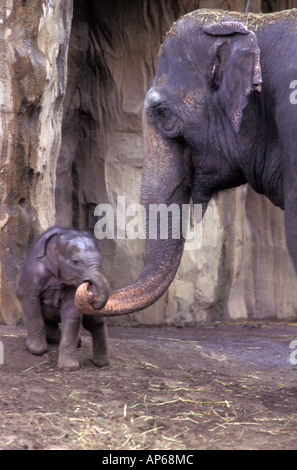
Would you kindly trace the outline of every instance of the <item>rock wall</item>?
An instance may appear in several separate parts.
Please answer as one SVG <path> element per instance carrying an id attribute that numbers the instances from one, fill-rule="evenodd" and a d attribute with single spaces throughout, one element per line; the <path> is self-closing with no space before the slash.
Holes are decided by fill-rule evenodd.
<path id="1" fill-rule="evenodd" d="M 0 6 L 2 22 L 0 33 L 5 40 L 5 50 L 1 52 L 0 98 L 0 149 L 2 136 L 1 172 L 0 245 L 1 252 L 0 321 L 15 324 L 20 317 L 20 309 L 14 294 L 16 278 L 32 239 L 41 230 L 55 222 L 93 230 L 96 219 L 94 209 L 98 203 L 110 203 L 121 213 L 118 196 L 124 197 L 126 207 L 139 201 L 140 184 L 144 152 L 141 120 L 144 96 L 153 78 L 159 47 L 172 22 L 185 13 L 198 7 L 221 8 L 243 11 L 246 1 L 188 0 L 177 1 L 161 0 L 100 0 L 74 0 L 72 13 L 72 1 L 5 0 L 5 7 Z M 201 248 L 194 250 L 186 250 L 176 278 L 166 294 L 152 307 L 136 314 L 109 320 L 112 324 L 133 325 L 184 324 L 212 320 L 268 318 L 295 319 L 297 312 L 297 281 L 286 248 L 283 224 L 283 213 L 263 197 L 255 194 L 248 185 L 223 192 L 212 201 L 203 220 Z M 143 264 L 144 240 L 114 239 L 100 242 L 104 258 L 105 273 L 113 288 L 124 286 L 136 278 Z M 281 2 L 266 1 L 265 10 L 280 9 Z M 256 12 L 260 10 L 260 1 L 251 0 L 249 10 Z"/>
<path id="2" fill-rule="evenodd" d="M 1 32 L 0 115 L 2 131 L 0 183 L 0 320 L 14 325 L 21 316 L 20 306 L 15 297 L 15 287 L 18 274 L 32 240 L 39 232 L 55 222 L 55 195 L 56 165 L 60 148 L 62 114 L 67 72 L 67 53 L 72 15 L 72 1 L 32 0 L 26 1 L 4 0 L 0 4 Z"/>

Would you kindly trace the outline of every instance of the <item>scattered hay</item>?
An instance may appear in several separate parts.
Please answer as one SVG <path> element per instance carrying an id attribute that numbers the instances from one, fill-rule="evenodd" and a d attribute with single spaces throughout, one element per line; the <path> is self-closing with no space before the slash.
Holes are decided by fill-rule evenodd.
<path id="1" fill-rule="evenodd" d="M 167 332 L 147 335 L 149 330 L 145 330 L 140 342 L 126 339 L 122 343 L 111 340 L 112 362 L 110 368 L 98 369 L 88 362 L 81 370 L 71 373 L 66 373 L 55 368 L 55 356 L 52 351 L 42 360 L 28 356 L 30 362 L 21 362 L 22 366 L 18 371 L 9 365 L 0 375 L 0 449 L 73 449 L 138 450 L 244 449 L 251 448 L 295 448 L 297 416 L 295 372 L 293 368 L 271 370 L 237 360 L 218 361 L 220 348 L 210 351 L 210 341 L 206 350 L 204 336 L 191 337 L 184 332 L 174 331 L 181 337 L 175 338 Z M 241 341 L 232 343 L 238 350 L 237 357 L 241 359 L 246 352 L 256 354 L 266 334 L 279 344 L 287 344 L 288 355 L 290 339 L 296 328 L 296 323 L 290 332 L 288 325 L 284 331 L 273 329 L 273 336 L 268 326 L 250 329 L 242 325 L 241 329 L 232 326 L 236 340 L 238 334 L 248 335 L 248 340 L 241 346 Z M 229 331 L 224 343 L 228 345 L 234 338 Z M 225 331 L 225 327 L 220 327 L 220 340 Z M 214 331 L 203 330 L 205 335 Z M 215 354 L 200 354 L 209 351 Z M 253 336 L 253 344 L 248 341 Z"/>

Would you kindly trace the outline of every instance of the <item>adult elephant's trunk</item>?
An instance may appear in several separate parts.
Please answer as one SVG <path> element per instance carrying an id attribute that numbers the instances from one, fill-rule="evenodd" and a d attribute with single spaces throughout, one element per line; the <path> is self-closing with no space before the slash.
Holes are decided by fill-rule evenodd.
<path id="1" fill-rule="evenodd" d="M 126 314 L 141 310 L 149 306 L 162 296 L 171 283 L 179 266 L 183 251 L 184 240 L 182 232 L 182 205 L 189 203 L 190 191 L 189 187 L 188 172 L 184 163 L 180 148 L 174 141 L 167 143 L 144 118 L 145 146 L 146 157 L 143 173 L 141 191 L 141 202 L 144 207 L 146 215 L 146 250 L 143 270 L 137 280 L 127 287 L 111 292 L 108 301 L 103 309 L 99 310 L 94 309 L 92 303 L 96 300 L 90 288 L 85 283 L 78 288 L 76 296 L 76 307 L 83 313 L 104 316 L 113 316 Z M 156 209 L 159 205 L 158 219 L 156 219 Z M 166 231 L 168 225 L 168 237 Z"/>
<path id="2" fill-rule="evenodd" d="M 184 246 L 180 243 L 166 252 L 166 256 L 156 267 L 156 260 L 152 258 L 152 261 L 145 265 L 140 275 L 136 281 L 130 285 L 126 287 L 110 293 L 108 301 L 104 308 L 100 310 L 95 309 L 96 304 L 100 303 L 100 297 L 94 296 L 91 285 L 87 283 L 83 283 L 77 290 L 75 302 L 79 311 L 86 314 L 105 316 L 114 316 L 127 314 L 142 310 L 148 307 L 158 300 L 167 289 L 171 283 L 179 266 Z"/>

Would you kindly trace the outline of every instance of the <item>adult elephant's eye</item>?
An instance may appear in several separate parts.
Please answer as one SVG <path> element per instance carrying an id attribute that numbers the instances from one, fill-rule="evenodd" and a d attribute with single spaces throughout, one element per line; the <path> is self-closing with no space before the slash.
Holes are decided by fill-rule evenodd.
<path id="1" fill-rule="evenodd" d="M 158 110 L 157 108 L 157 113 L 160 127 L 166 131 L 175 131 L 177 126 L 178 118 L 176 115 L 169 110 L 164 108 L 159 108 Z"/>

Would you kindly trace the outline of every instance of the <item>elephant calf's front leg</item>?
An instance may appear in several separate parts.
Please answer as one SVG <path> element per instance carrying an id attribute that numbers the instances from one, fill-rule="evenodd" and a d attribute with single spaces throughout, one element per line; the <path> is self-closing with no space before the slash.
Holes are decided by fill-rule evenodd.
<path id="1" fill-rule="evenodd" d="M 82 314 L 75 308 L 73 300 L 72 303 L 66 301 L 62 304 L 61 311 L 61 340 L 59 348 L 58 364 L 58 368 L 68 371 L 78 370 L 80 366 L 78 358 L 78 345 L 82 319 Z"/>
<path id="2" fill-rule="evenodd" d="M 37 355 L 41 355 L 45 353 L 47 349 L 47 345 L 45 328 L 44 321 L 42 315 L 38 297 L 33 297 L 28 296 L 28 298 L 22 301 L 23 314 L 27 330 L 27 336 L 26 345 L 31 354 Z"/>

